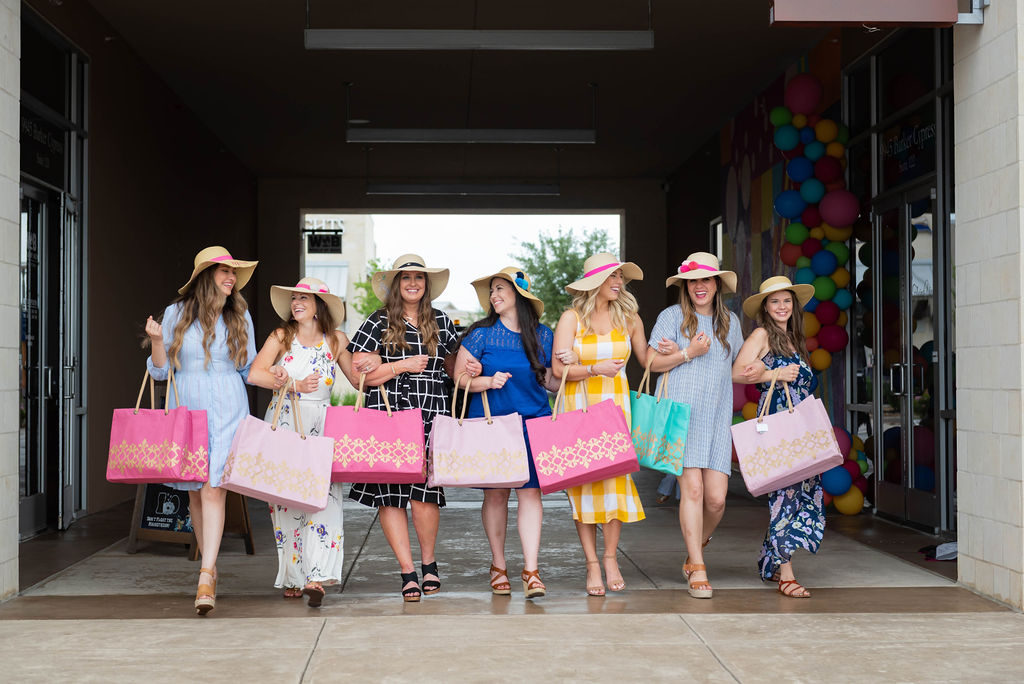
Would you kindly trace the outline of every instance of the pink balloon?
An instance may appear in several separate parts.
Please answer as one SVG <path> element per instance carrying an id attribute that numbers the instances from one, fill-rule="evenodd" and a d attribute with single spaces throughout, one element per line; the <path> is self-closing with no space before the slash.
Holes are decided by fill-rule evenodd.
<path id="1" fill-rule="evenodd" d="M 816 178 L 826 185 L 836 182 L 842 177 L 843 171 L 840 161 L 836 158 L 831 156 L 825 155 L 817 160 L 814 165 L 814 174 Z"/>
<path id="2" fill-rule="evenodd" d="M 856 220 L 860 212 L 859 202 L 854 194 L 846 190 L 832 190 L 825 195 L 819 204 L 819 209 L 822 219 L 827 223 L 836 228 L 842 228 L 852 225 Z"/>
<path id="3" fill-rule="evenodd" d="M 866 479 L 862 473 L 855 478 L 854 478 L 852 484 L 860 490 L 862 494 L 866 494 L 868 487 L 868 483 Z"/>
<path id="4" fill-rule="evenodd" d="M 817 227 L 821 224 L 822 218 L 817 206 L 811 205 L 805 209 L 801 216 L 801 221 L 808 229 Z"/>
<path id="5" fill-rule="evenodd" d="M 747 401 L 745 396 L 744 385 L 737 383 L 733 383 L 733 413 L 738 412 L 742 410 L 743 406 Z"/>
<path id="6" fill-rule="evenodd" d="M 753 403 L 757 404 L 760 400 L 761 392 L 757 389 L 756 385 L 748 384 L 749 385 L 744 385 L 745 391 L 746 400 Z"/>
<path id="7" fill-rule="evenodd" d="M 820 102 L 823 92 L 821 82 L 814 76 L 807 73 L 801 73 L 789 80 L 785 88 L 784 99 L 785 105 L 795 114 L 810 114 L 816 110 Z"/>
<path id="8" fill-rule="evenodd" d="M 837 304 L 830 300 L 820 301 L 814 312 L 814 314 L 822 326 L 829 326 L 835 324 L 839 316 L 840 310 Z"/>
<path id="9" fill-rule="evenodd" d="M 842 465 L 849 472 L 851 476 L 851 480 L 855 480 L 856 478 L 861 477 L 861 473 L 860 468 L 856 460 L 845 460 Z"/>
<path id="10" fill-rule="evenodd" d="M 847 457 L 850 452 L 852 444 L 851 438 L 848 432 L 843 428 L 838 426 L 834 426 L 833 430 L 841 452 L 844 457 Z M 860 475 L 859 466 L 858 468 L 857 474 Z"/>
<path id="11" fill-rule="evenodd" d="M 849 338 L 844 328 L 836 325 L 829 325 L 822 327 L 817 334 L 819 344 L 822 348 L 831 353 L 835 353 L 843 349 L 849 343 Z"/>

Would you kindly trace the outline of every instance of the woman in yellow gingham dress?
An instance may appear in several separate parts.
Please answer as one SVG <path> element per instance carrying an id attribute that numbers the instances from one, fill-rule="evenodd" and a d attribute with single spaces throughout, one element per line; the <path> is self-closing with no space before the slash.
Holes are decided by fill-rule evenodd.
<path id="1" fill-rule="evenodd" d="M 555 333 L 553 371 L 556 376 L 566 375 L 566 411 L 584 407 L 584 391 L 591 405 L 610 398 L 623 409 L 628 425 L 630 421 L 629 389 L 624 367 L 634 348 L 641 363 L 646 361 L 647 345 L 635 298 L 626 290 L 625 285 L 630 279 L 642 279 L 642 272 L 635 264 L 619 262 L 612 254 L 598 254 L 587 259 L 584 265 L 584 277 L 565 288 L 574 295 L 573 307 L 561 316 Z M 626 475 L 567 489 L 574 519 L 587 561 L 587 593 L 594 596 L 604 595 L 600 561 L 597 554 L 596 525 L 602 524 L 605 550 L 603 558 L 608 587 L 615 592 L 626 587 L 617 562 L 617 547 L 623 523 L 643 520 L 645 516 L 636 488 L 630 476 Z"/>

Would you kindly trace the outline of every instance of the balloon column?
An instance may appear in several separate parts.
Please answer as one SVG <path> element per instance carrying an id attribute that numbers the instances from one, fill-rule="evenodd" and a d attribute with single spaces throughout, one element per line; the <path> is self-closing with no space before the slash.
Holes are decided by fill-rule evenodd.
<path id="1" fill-rule="evenodd" d="M 849 288 L 851 275 L 847 267 L 851 255 L 847 245 L 860 211 L 860 205 L 855 195 L 847 190 L 843 175 L 846 165 L 846 144 L 850 134 L 845 126 L 815 113 L 822 97 L 822 86 L 816 77 L 804 72 L 792 78 L 786 85 L 783 104 L 771 110 L 769 117 L 774 127 L 774 142 L 787 160 L 785 169 L 791 188 L 783 191 L 775 198 L 775 212 L 788 221 L 780 257 L 783 263 L 796 269 L 794 283 L 813 285 L 815 294 L 805 307 L 804 328 L 812 368 L 822 372 L 832 365 L 832 354 L 842 351 L 850 341 L 846 330 L 847 312 L 854 300 Z"/>

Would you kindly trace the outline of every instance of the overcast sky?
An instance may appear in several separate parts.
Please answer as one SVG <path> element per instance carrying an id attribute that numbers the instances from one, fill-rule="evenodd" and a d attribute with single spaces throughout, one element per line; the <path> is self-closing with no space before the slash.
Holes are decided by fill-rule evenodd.
<path id="1" fill-rule="evenodd" d="M 610 233 L 614 246 L 618 244 L 619 216 L 587 214 L 556 215 L 408 214 L 373 214 L 374 236 L 378 255 L 387 266 L 404 253 L 414 253 L 424 257 L 426 267 L 446 267 L 450 269 L 449 286 L 437 299 L 452 302 L 459 308 L 472 311 L 480 307 L 470 281 L 498 271 L 507 266 L 517 265 L 511 255 L 521 253 L 521 242 L 536 242 L 540 233 L 556 234 L 559 228 L 581 233 L 596 229 Z"/>

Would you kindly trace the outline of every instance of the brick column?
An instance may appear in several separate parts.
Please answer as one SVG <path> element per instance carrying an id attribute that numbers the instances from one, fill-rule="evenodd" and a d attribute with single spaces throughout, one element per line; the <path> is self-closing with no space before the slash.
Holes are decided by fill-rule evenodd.
<path id="1" fill-rule="evenodd" d="M 20 322 L 19 310 L 20 220 L 19 182 L 20 160 L 19 130 L 20 122 L 20 23 L 21 3 L 17 0 L 3 0 L 0 4 L 0 601 L 18 592 L 19 428 L 19 358 L 18 354 Z"/>
<path id="2" fill-rule="evenodd" d="M 1024 339 L 1021 326 L 1024 261 L 1022 246 L 1022 189 L 1024 91 L 1021 78 L 1024 0 L 995 0 L 985 14 L 984 26 L 957 26 L 954 30 L 954 86 L 956 218 L 955 238 L 958 494 L 959 581 L 981 593 L 1021 609 L 1024 562 L 1024 513 L 1022 415 Z"/>

